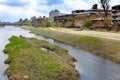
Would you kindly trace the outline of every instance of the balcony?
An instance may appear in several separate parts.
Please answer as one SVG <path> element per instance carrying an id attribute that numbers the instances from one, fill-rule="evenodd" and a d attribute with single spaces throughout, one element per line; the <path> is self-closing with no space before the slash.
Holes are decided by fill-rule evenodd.
<path id="1" fill-rule="evenodd" d="M 120 16 L 119 18 L 112 18 L 112 20 L 120 20 Z"/>
<path id="2" fill-rule="evenodd" d="M 117 12 L 112 12 L 112 15 L 115 16 L 119 16 L 120 15 L 120 11 L 115 11 Z"/>

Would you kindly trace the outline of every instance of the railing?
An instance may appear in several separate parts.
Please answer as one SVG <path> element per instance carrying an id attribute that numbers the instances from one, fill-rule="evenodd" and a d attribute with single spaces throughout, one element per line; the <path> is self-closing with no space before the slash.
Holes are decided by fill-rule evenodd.
<path id="1" fill-rule="evenodd" d="M 120 18 L 115 18 L 117 19 L 112 18 L 112 20 L 120 20 Z"/>
<path id="2" fill-rule="evenodd" d="M 120 13 L 114 13 L 111 15 L 120 15 Z"/>

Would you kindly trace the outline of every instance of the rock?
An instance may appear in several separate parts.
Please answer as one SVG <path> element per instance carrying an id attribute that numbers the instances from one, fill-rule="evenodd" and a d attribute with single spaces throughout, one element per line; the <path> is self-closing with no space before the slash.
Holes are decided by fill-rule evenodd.
<path id="1" fill-rule="evenodd" d="M 49 79 L 47 78 L 46 76 L 45 80 Z"/>
<path id="2" fill-rule="evenodd" d="M 25 75 L 24 74 L 23 79 L 28 80 L 29 78 L 29 76 L 28 75 Z"/>

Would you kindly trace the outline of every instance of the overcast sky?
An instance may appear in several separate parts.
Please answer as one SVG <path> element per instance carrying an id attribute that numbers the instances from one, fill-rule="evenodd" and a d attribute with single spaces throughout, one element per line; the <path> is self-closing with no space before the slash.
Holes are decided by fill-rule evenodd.
<path id="1" fill-rule="evenodd" d="M 23 19 L 32 17 L 33 16 L 37 16 L 35 17 L 42 16 L 48 16 L 50 11 L 53 10 L 58 9 L 60 12 L 65 13 L 71 13 L 72 10 L 81 9 L 90 9 L 93 4 L 98 4 L 99 2 L 99 0 L 0 0 L 0 20 L 3 21 L 7 21 L 12 22 L 17 21 L 20 19 L 18 18 L 23 18 Z M 111 0 L 110 5 L 111 3 L 111 7 L 112 6 L 120 4 L 120 0 Z M 100 9 L 100 4 L 99 7 Z"/>

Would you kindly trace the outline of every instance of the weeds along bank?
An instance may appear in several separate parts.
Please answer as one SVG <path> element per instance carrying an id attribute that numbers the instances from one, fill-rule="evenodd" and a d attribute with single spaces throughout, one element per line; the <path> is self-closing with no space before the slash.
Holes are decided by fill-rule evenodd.
<path id="1" fill-rule="evenodd" d="M 68 44 L 77 48 L 83 49 L 88 51 L 92 53 L 103 57 L 109 59 L 118 63 L 120 63 L 120 41 L 110 39 L 98 38 L 99 37 L 86 36 L 74 34 L 65 33 L 61 32 L 48 29 L 44 29 L 34 28 L 30 27 L 32 28 L 25 28 L 31 30 L 32 32 L 37 34 L 40 35 L 51 38 L 58 41 Z"/>
<path id="2" fill-rule="evenodd" d="M 57 80 L 79 80 L 79 74 L 75 69 L 73 63 L 75 59 L 69 55 L 68 56 L 67 50 L 64 49 L 60 47 L 53 45 L 52 45 L 47 42 L 42 40 L 38 40 L 33 38 L 28 38 L 12 36 L 14 37 L 10 38 L 10 43 L 5 47 L 4 52 L 8 54 L 9 56 L 9 58 L 4 62 L 10 65 L 6 72 L 8 74 L 9 80 Z M 54 51 L 54 54 L 50 52 L 49 53 L 49 50 Z M 45 51 L 41 49 L 44 48 L 48 50 L 48 51 Z"/>

